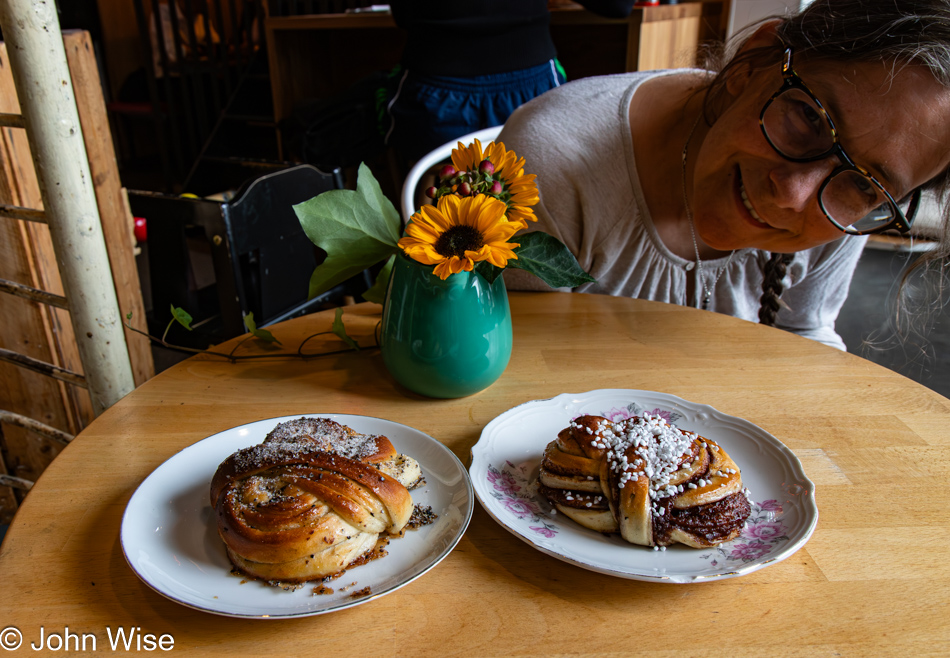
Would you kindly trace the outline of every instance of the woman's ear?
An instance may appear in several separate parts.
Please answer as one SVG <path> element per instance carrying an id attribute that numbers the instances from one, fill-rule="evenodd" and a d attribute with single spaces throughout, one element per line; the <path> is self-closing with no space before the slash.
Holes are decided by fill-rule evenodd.
<path id="1" fill-rule="evenodd" d="M 777 33 L 777 29 L 780 24 L 780 20 L 769 20 L 759 25 L 743 43 L 733 57 L 737 64 L 726 80 L 726 89 L 731 96 L 736 97 L 742 92 L 757 68 L 756 56 L 750 54 L 757 49 L 764 49 L 773 48 L 780 43 Z"/>

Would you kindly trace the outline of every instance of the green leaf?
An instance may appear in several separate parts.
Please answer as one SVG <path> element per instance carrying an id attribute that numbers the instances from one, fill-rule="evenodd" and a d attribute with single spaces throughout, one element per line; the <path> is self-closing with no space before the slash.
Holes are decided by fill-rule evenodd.
<path id="1" fill-rule="evenodd" d="M 374 302 L 382 304 L 385 302 L 385 297 L 389 282 L 394 261 L 397 256 L 393 255 L 388 260 L 379 273 L 373 286 L 362 295 L 363 299 L 370 302 Z"/>
<path id="2" fill-rule="evenodd" d="M 245 326 L 253 336 L 266 342 L 271 343 L 281 344 L 281 342 L 275 338 L 269 330 L 257 328 L 256 323 L 253 317 L 253 312 L 249 312 L 243 318 Z"/>
<path id="3" fill-rule="evenodd" d="M 367 205 L 377 212 L 383 221 L 379 228 L 384 232 L 379 236 L 383 239 L 389 238 L 393 244 L 399 240 L 401 228 L 401 215 L 388 198 L 383 194 L 380 186 L 369 168 L 362 162 L 358 170 L 357 183 L 357 193 L 366 201 Z"/>
<path id="4" fill-rule="evenodd" d="M 345 329 L 342 319 L 343 309 L 338 307 L 335 313 L 335 317 L 331 328 L 332 332 L 340 338 L 351 348 L 358 351 L 360 348 L 357 341 L 347 335 Z"/>
<path id="5" fill-rule="evenodd" d="M 126 315 L 126 319 L 130 321 L 133 316 L 133 312 L 128 312 Z"/>
<path id="6" fill-rule="evenodd" d="M 524 270 L 537 276 L 550 286 L 554 288 L 568 287 L 572 288 L 585 283 L 597 281 L 581 268 L 574 256 L 563 243 L 547 233 L 536 231 L 515 236 L 512 240 L 516 240 L 521 245 L 514 250 L 519 257 L 508 261 L 508 267 Z"/>
<path id="7" fill-rule="evenodd" d="M 190 325 L 193 319 L 184 309 L 171 305 L 171 311 L 174 321 L 176 321 L 188 330 L 191 331 L 193 330 Z"/>
<path id="8" fill-rule="evenodd" d="M 327 259 L 316 268 L 310 280 L 309 297 L 312 298 L 396 253 L 401 225 L 399 214 L 393 205 L 384 195 L 368 167 L 360 165 L 356 190 L 331 190 L 293 207 L 308 238 L 327 253 Z"/>
<path id="9" fill-rule="evenodd" d="M 493 284 L 495 280 L 504 270 L 487 261 L 479 261 L 474 268 L 475 273 L 483 277 L 489 284 Z M 509 261 L 509 264 L 513 263 L 513 260 Z"/>

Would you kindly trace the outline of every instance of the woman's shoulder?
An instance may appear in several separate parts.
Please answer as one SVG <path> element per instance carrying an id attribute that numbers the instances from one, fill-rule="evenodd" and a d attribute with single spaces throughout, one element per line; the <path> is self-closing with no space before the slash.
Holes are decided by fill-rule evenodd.
<path id="1" fill-rule="evenodd" d="M 586 140 L 588 135 L 625 121 L 631 100 L 638 89 L 644 83 L 667 77 L 674 78 L 698 74 L 696 70 L 678 69 L 680 70 L 635 72 L 580 78 L 550 90 L 519 107 L 505 123 L 505 134 L 509 136 L 524 134 L 533 137 L 553 132 L 575 137 L 580 140 Z"/>
<path id="2" fill-rule="evenodd" d="M 622 113 L 618 111 L 623 98 L 631 87 L 635 86 L 645 78 L 641 72 L 584 78 L 564 84 L 548 91 L 519 107 L 507 120 L 500 139 L 511 148 L 537 148 L 557 143 L 561 149 L 569 143 L 581 144 L 588 141 L 591 135 L 600 133 L 608 126 L 616 123 Z"/>
<path id="3" fill-rule="evenodd" d="M 581 78 L 567 82 L 538 96 L 519 108 L 527 113 L 539 113 L 551 108 L 569 108 L 579 112 L 586 111 L 586 104 L 622 97 L 630 90 L 653 76 L 655 72 L 633 72 Z M 578 100 L 583 100 L 585 105 L 578 105 Z"/>

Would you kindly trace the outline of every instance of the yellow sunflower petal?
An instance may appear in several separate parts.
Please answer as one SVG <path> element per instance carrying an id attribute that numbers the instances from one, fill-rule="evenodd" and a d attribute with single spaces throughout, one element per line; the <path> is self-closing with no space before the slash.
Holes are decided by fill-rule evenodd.
<path id="1" fill-rule="evenodd" d="M 477 251 L 467 251 L 465 255 L 472 260 L 477 262 L 486 260 L 497 267 L 502 268 L 507 267 L 507 261 L 513 259 L 517 259 L 517 255 L 512 250 L 520 245 L 501 242 L 491 244 L 487 244 Z"/>
<path id="2" fill-rule="evenodd" d="M 473 143 L 467 146 L 459 142 L 457 148 L 453 150 L 451 159 L 455 168 L 459 171 L 470 171 L 477 167 L 484 158 L 482 146 L 478 139 L 474 139 Z"/>
<path id="3" fill-rule="evenodd" d="M 430 245 L 419 245 L 409 248 L 404 248 L 404 253 L 412 259 L 425 264 L 435 264 L 446 260 L 446 257 L 439 253 Z"/>
<path id="4" fill-rule="evenodd" d="M 502 249 L 496 248 L 491 250 L 487 259 L 490 262 L 494 265 L 500 268 L 507 267 L 507 260 L 515 260 L 519 257 L 514 252 L 509 249 Z"/>
<path id="5" fill-rule="evenodd" d="M 484 235 L 496 225 L 501 223 L 507 209 L 506 204 L 494 197 L 480 194 L 471 198 L 468 208 L 468 219 L 471 225 L 477 229 Z"/>
<path id="6" fill-rule="evenodd" d="M 470 271 L 474 268 L 474 264 L 469 258 L 462 258 L 453 255 L 437 265 L 432 272 L 444 280 L 450 275 L 463 271 Z"/>
<path id="7" fill-rule="evenodd" d="M 419 211 L 411 217 L 411 223 L 417 223 L 430 226 L 437 230 L 440 234 L 452 226 L 452 219 L 444 210 L 441 205 L 437 206 L 425 205 Z"/>
<path id="8" fill-rule="evenodd" d="M 474 263 L 471 259 L 467 258 L 459 258 L 456 264 L 452 265 L 453 269 L 458 268 L 458 269 L 454 271 L 472 271 L 474 268 Z"/>
<path id="9" fill-rule="evenodd" d="M 449 260 L 447 259 L 440 263 L 434 268 L 433 273 L 441 279 L 444 280 L 448 278 L 452 273 L 449 267 Z"/>
<path id="10" fill-rule="evenodd" d="M 423 220 L 408 223 L 406 227 L 406 237 L 422 242 L 433 243 L 438 240 L 439 236 L 445 231 Z"/>
<path id="11" fill-rule="evenodd" d="M 519 230 L 528 227 L 528 221 L 537 221 L 536 217 L 530 209 L 526 212 L 518 208 L 512 208 L 508 210 L 508 218 L 511 223 L 519 225 Z"/>
<path id="12" fill-rule="evenodd" d="M 493 144 L 489 157 L 495 168 L 495 176 L 507 182 L 515 179 L 523 175 L 524 158 L 518 158 L 513 151 L 509 151 L 505 148 L 504 144 L 499 142 Z"/>
<path id="13" fill-rule="evenodd" d="M 461 199 L 456 194 L 442 196 L 439 200 L 437 208 L 440 214 L 445 218 L 448 223 L 446 228 L 459 224 L 459 207 L 461 203 Z"/>
<path id="14" fill-rule="evenodd" d="M 416 247 L 417 245 L 421 244 L 421 242 L 411 237 L 406 236 L 402 238 L 397 242 L 397 246 L 405 250 Z"/>
<path id="15" fill-rule="evenodd" d="M 512 238 L 515 233 L 525 227 L 522 223 L 516 223 L 506 222 L 504 227 L 497 228 L 484 235 L 484 245 L 490 245 L 503 244 Z"/>

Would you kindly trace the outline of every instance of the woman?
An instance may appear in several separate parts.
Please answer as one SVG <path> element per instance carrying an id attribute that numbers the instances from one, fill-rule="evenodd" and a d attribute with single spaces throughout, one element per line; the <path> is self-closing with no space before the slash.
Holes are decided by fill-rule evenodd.
<path id="1" fill-rule="evenodd" d="M 576 290 L 627 296 L 695 306 L 775 325 L 843 349 L 834 325 L 868 232 L 910 226 L 921 189 L 947 190 L 950 159 L 950 3 L 946 0 L 818 0 L 799 14 L 761 25 L 718 74 L 692 70 L 638 73 L 578 80 L 523 106 L 506 124 L 499 140 L 526 159 L 526 173 L 537 173 L 540 195 L 537 227 L 560 238 L 598 281 Z M 511 269 L 506 276 L 510 289 L 539 289 L 542 285 Z"/>

